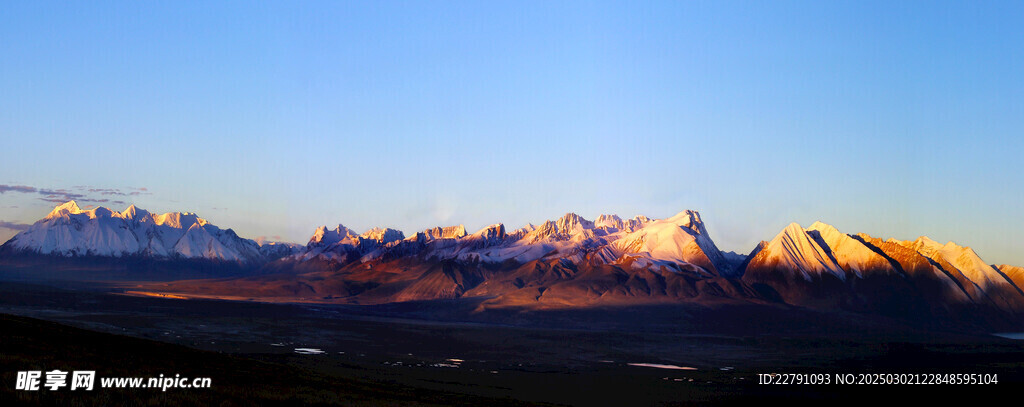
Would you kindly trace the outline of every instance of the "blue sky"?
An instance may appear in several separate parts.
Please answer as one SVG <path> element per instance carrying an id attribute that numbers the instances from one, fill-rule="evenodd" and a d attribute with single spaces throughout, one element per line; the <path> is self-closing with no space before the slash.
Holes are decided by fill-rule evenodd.
<path id="1" fill-rule="evenodd" d="M 342 223 L 357 230 L 386 225 L 410 232 L 432 226 L 463 223 L 471 230 L 499 221 L 513 228 L 573 211 L 592 219 L 602 213 L 666 217 L 685 209 L 699 209 L 720 248 L 746 252 L 793 220 L 806 226 L 819 219 L 847 232 L 908 239 L 921 235 L 972 246 L 988 262 L 1024 265 L 1024 170 L 1024 99 L 1024 4 L 1015 2 L 439 2 L 144 3 L 15 3 L 0 5 L 0 240 L 48 213 L 54 200 L 77 194 L 79 201 L 121 208 L 131 201 L 151 211 L 191 211 L 247 237 L 272 236 L 304 243 L 317 225 Z"/>

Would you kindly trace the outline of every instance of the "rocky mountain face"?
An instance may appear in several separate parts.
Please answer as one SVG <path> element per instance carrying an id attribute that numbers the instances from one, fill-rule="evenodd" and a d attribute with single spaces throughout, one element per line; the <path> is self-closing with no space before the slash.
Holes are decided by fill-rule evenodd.
<path id="1" fill-rule="evenodd" d="M 577 214 L 569 213 L 556 220 L 549 220 L 538 226 L 530 226 L 508 233 L 503 224 L 490 225 L 472 234 L 467 234 L 463 225 L 425 230 L 407 238 L 399 231 L 378 228 L 357 236 L 342 225 L 332 231 L 322 227 L 315 232 L 305 250 L 289 259 L 295 261 L 334 261 L 341 265 L 410 256 L 429 261 L 453 261 L 474 264 L 500 264 L 511 262 L 522 264 L 537 260 L 563 259 L 575 263 L 622 265 L 629 262 L 630 267 L 662 267 L 677 271 L 686 270 L 709 276 L 734 276 L 736 272 L 733 265 L 715 246 L 697 212 L 685 211 L 671 218 L 660 220 L 638 217 L 625 221 L 614 215 L 602 215 L 597 222 L 587 220 Z"/>
<path id="2" fill-rule="evenodd" d="M 719 251 L 698 212 L 688 210 L 665 219 L 603 215 L 592 221 L 573 213 L 543 223 L 510 230 L 499 222 L 469 234 L 464 226 L 435 227 L 406 236 L 399 230 L 377 227 L 360 234 L 343 226 L 317 228 L 305 246 L 247 240 L 189 213 L 152 214 L 133 206 L 120 213 L 101 208 L 82 210 L 70 201 L 9 241 L 1 248 L 3 253 L 31 253 L 61 257 L 87 256 L 207 259 L 261 265 L 259 275 L 200 284 L 188 282 L 165 284 L 167 290 L 183 293 L 279 300 L 369 304 L 408 301 L 465 298 L 480 298 L 484 307 L 518 307 L 549 308 L 678 302 L 714 303 L 731 302 L 782 304 L 825 310 L 851 311 L 904 318 L 929 318 L 948 321 L 979 320 L 985 326 L 1024 326 L 1024 268 L 988 265 L 970 248 L 921 237 L 913 241 L 885 240 L 864 234 L 847 234 L 819 221 L 806 228 L 792 223 L 770 240 L 762 242 L 747 255 Z"/>
<path id="3" fill-rule="evenodd" d="M 251 264 L 261 264 L 271 257 L 279 254 L 290 255 L 293 249 L 286 249 L 282 246 L 266 245 L 262 247 L 253 240 L 241 238 L 232 229 L 222 229 L 191 213 L 176 212 L 161 214 L 154 214 L 133 205 L 121 212 L 99 207 L 83 211 L 73 200 L 58 206 L 48 215 L 14 237 L 3 245 L 2 251 L 9 254 L 23 253 L 69 257 L 141 257 L 157 259 L 200 259 Z"/>
<path id="4" fill-rule="evenodd" d="M 819 222 L 805 229 L 796 224 L 789 225 L 771 241 L 760 244 L 747 260 L 741 279 L 765 295 L 775 296 L 786 303 L 824 309 L 842 309 L 898 316 L 920 315 L 947 318 L 968 317 L 1020 323 L 1024 314 L 1024 294 L 1011 276 L 1020 276 L 1009 266 L 998 267 L 985 264 L 972 249 L 951 242 L 941 245 L 924 236 L 912 241 L 884 240 L 864 234 L 850 235 L 841 233 L 831 226 Z"/>

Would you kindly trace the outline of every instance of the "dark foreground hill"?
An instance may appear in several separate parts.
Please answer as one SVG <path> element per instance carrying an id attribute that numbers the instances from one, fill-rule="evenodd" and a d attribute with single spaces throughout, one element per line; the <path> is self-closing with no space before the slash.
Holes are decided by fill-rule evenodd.
<path id="1" fill-rule="evenodd" d="M 343 377 L 300 367 L 207 351 L 203 351 L 160 342 L 95 332 L 30 318 L 0 314 L 0 341 L 4 348 L 0 363 L 0 405 L 65 405 L 88 406 L 153 405 L 234 406 L 269 405 L 349 405 L 356 406 L 411 405 L 434 406 L 462 405 L 499 406 L 534 405 L 507 399 L 483 397 L 418 388 L 359 377 Z M 31 391 L 14 390 L 17 371 L 54 369 L 67 371 L 95 369 L 98 376 L 94 391 L 71 391 L 67 389 Z M 171 376 L 178 374 L 186 378 L 211 377 L 213 386 L 203 389 L 100 389 L 98 377 L 157 377 L 161 374 Z"/>
<path id="2" fill-rule="evenodd" d="M 419 318 L 429 304 L 401 303 L 376 306 L 297 305 L 134 297 L 5 283 L 0 303 L 3 309 L 109 332 L 101 333 L 23 317 L 0 315 L 0 342 L 5 346 L 0 363 L 0 402 L 4 405 L 537 405 L 548 403 L 585 406 L 620 405 L 731 405 L 754 402 L 784 402 L 797 405 L 873 401 L 895 396 L 930 403 L 963 394 L 1014 395 L 1024 381 L 1022 343 L 984 335 L 935 334 L 911 329 L 893 329 L 859 317 L 760 307 L 748 311 L 664 306 L 632 311 L 619 309 L 591 310 L 570 309 L 513 313 L 497 323 Z M 66 391 L 29 393 L 12 389 L 17 371 L 95 369 L 99 376 L 153 376 L 164 374 L 212 378 L 212 389 L 110 390 L 83 393 Z M 997 377 L 998 384 L 949 386 L 757 385 L 758 375 L 773 373 L 848 374 L 988 374 Z M 293 349 L 314 348 L 312 354 L 293 353 Z"/>

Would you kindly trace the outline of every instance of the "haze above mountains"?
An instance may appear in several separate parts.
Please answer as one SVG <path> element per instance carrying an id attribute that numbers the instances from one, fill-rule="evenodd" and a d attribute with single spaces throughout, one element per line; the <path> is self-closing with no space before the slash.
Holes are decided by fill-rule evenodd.
<path id="1" fill-rule="evenodd" d="M 0 261 L 27 257 L 64 259 L 116 258 L 147 259 L 156 262 L 182 259 L 244 266 L 249 272 L 228 280 L 181 281 L 161 284 L 160 291 L 219 298 L 369 304 L 422 300 L 480 298 L 480 309 L 518 307 L 547 308 L 675 302 L 710 304 L 726 302 L 782 303 L 809 308 L 863 312 L 907 318 L 924 315 L 951 323 L 965 320 L 982 321 L 983 326 L 1019 326 L 1024 312 L 1024 268 L 986 263 L 970 248 L 951 243 L 941 244 L 923 236 L 913 241 L 885 240 L 864 234 L 846 234 L 820 221 L 805 228 L 795 222 L 745 255 L 719 251 L 697 212 L 687 210 L 665 219 L 603 215 L 592 221 L 572 213 L 542 223 L 509 230 L 500 222 L 470 233 L 462 225 L 432 228 L 406 236 L 402 231 L 378 227 L 359 234 L 343 226 L 318 228 L 305 246 L 256 242 L 219 227 L 191 213 L 156 214 L 131 206 L 120 213 L 100 207 L 83 211 L 74 201 L 57 206 L 51 213 L 0 247 Z M 161 280 L 181 280 L 170 273 Z"/>

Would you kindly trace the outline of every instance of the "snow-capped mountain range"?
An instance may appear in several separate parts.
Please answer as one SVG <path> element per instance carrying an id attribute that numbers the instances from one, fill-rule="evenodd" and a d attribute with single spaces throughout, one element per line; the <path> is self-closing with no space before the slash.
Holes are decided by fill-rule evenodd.
<path id="1" fill-rule="evenodd" d="M 885 240 L 864 234 L 847 234 L 819 221 L 806 228 L 792 223 L 770 240 L 761 242 L 748 256 L 718 250 L 698 212 L 687 210 L 665 219 L 603 215 L 592 221 L 573 213 L 543 223 L 510 230 L 498 223 L 469 234 L 463 225 L 432 228 L 407 236 L 400 230 L 376 227 L 360 234 L 342 225 L 317 228 L 306 245 L 260 243 L 239 237 L 230 229 L 222 229 L 191 213 L 153 214 L 133 206 L 119 213 L 101 207 L 84 211 L 69 201 L 4 244 L 0 252 L 46 255 L 206 259 L 261 265 L 265 272 L 288 272 L 286 282 L 271 279 L 261 283 L 260 292 L 301 297 L 293 287 L 301 287 L 316 298 L 348 299 L 360 303 L 482 296 L 494 303 L 534 303 L 555 305 L 648 299 L 736 298 L 783 302 L 804 306 L 889 312 L 896 308 L 944 315 L 952 309 L 993 310 L 1009 315 L 1024 315 L 1024 268 L 986 263 L 972 249 L 950 242 L 942 245 L 924 236 L 912 241 Z M 208 285 L 206 289 L 217 291 L 241 289 L 229 282 L 226 286 Z M 274 283 L 289 289 L 275 291 Z"/>
<path id="2" fill-rule="evenodd" d="M 640 216 L 625 221 L 615 215 L 601 215 L 596 222 L 587 220 L 577 214 L 569 213 L 556 220 L 550 220 L 538 226 L 530 225 L 508 233 L 503 223 L 491 225 L 469 235 L 462 225 L 428 229 L 406 238 L 402 232 L 392 229 L 374 229 L 359 235 L 340 224 L 331 231 L 325 225 L 317 229 L 304 250 L 290 259 L 299 261 L 318 259 L 336 261 L 342 263 L 365 262 L 399 253 L 404 256 L 412 255 L 432 261 L 445 260 L 494 264 L 508 262 L 523 263 L 543 259 L 564 259 L 573 263 L 585 262 L 605 264 L 628 264 L 632 267 L 663 267 L 679 270 L 685 269 L 709 275 L 734 276 L 736 271 L 733 264 L 719 251 L 710 237 L 698 213 L 694 211 L 685 211 L 667 219 L 655 220 Z"/>
<path id="3" fill-rule="evenodd" d="M 120 212 L 101 207 L 83 210 L 73 200 L 58 206 L 46 216 L 5 243 L 4 248 L 12 251 L 64 256 L 90 256 L 113 257 L 138 256 L 157 258 L 177 258 L 219 260 L 243 263 L 258 263 L 276 255 L 285 256 L 291 254 L 294 249 L 284 245 L 267 244 L 261 245 L 252 240 L 241 238 L 230 229 L 222 229 L 191 213 L 175 212 L 156 215 L 133 205 Z"/>
<path id="4" fill-rule="evenodd" d="M 770 241 L 761 243 L 747 258 L 741 280 L 750 284 L 765 284 L 777 291 L 787 303 L 814 305 L 831 302 L 855 300 L 875 303 L 916 301 L 915 306 L 947 308 L 952 305 L 980 307 L 999 310 L 1013 315 L 1024 315 L 1024 293 L 1021 289 L 1021 269 L 1010 266 L 995 266 L 986 263 L 970 248 L 950 242 L 943 245 L 923 236 L 913 241 L 885 240 L 864 234 L 845 234 L 826 224 L 817 222 L 805 229 L 794 223 L 788 226 Z"/>

